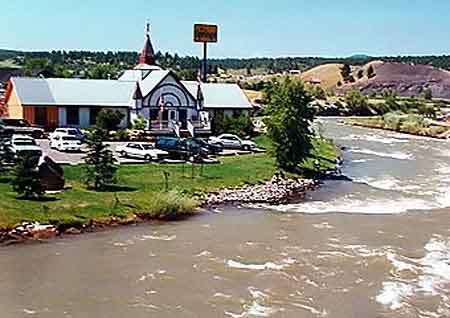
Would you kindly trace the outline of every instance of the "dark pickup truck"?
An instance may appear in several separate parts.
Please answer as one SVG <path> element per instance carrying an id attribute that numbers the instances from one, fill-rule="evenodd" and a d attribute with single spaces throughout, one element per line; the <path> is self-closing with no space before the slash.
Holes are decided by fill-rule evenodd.
<path id="1" fill-rule="evenodd" d="M 0 118 L 0 125 L 2 125 L 4 133 L 9 135 L 16 134 L 24 135 L 28 135 L 36 139 L 42 138 L 44 134 L 44 129 L 30 125 L 25 119 L 20 119 Z"/>

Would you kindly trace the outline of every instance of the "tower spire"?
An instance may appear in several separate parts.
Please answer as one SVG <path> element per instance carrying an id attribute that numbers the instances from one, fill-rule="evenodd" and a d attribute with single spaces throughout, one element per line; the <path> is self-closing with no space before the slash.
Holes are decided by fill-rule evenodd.
<path id="1" fill-rule="evenodd" d="M 145 26 L 145 43 L 142 51 L 139 58 L 139 64 L 155 65 L 154 50 L 151 42 L 150 35 L 150 24 L 147 20 Z"/>

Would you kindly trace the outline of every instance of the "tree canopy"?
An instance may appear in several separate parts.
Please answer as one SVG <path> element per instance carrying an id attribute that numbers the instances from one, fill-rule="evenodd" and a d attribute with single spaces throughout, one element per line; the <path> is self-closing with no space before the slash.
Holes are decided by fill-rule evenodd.
<path id="1" fill-rule="evenodd" d="M 301 81 L 289 78 L 286 78 L 279 81 L 273 81 L 268 86 L 265 93 L 268 102 L 268 106 L 265 113 L 267 117 L 264 121 L 267 127 L 267 133 L 273 143 L 273 150 L 278 167 L 290 172 L 298 172 L 299 166 L 308 156 L 312 148 L 312 143 L 313 133 L 310 127 L 314 118 L 314 110 L 310 105 L 312 98 Z"/>

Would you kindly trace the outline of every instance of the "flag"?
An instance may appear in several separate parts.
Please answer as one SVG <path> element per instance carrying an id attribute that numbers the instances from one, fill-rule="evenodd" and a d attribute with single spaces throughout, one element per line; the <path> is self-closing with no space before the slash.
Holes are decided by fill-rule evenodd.
<path id="1" fill-rule="evenodd" d="M 197 109 L 198 111 L 202 108 L 203 104 L 204 98 L 201 86 L 201 82 L 198 82 L 197 89 Z"/>
<path id="2" fill-rule="evenodd" d="M 164 106 L 165 104 L 164 97 L 161 93 L 161 95 L 159 99 L 160 114 L 161 112 L 161 115 L 164 111 Z"/>

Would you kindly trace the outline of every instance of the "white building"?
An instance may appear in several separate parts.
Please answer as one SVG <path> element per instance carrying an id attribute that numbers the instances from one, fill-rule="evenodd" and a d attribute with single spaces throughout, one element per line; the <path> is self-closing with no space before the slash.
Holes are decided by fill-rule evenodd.
<path id="1" fill-rule="evenodd" d="M 184 130 L 192 133 L 209 133 L 211 129 L 211 119 L 219 112 L 229 116 L 236 116 L 243 112 L 248 112 L 252 107 L 246 96 L 237 84 L 204 83 L 193 81 L 181 81 L 174 72 L 160 68 L 155 62 L 154 52 L 149 34 L 146 34 L 145 44 L 139 59 L 139 63 L 134 69 L 125 71 L 118 80 L 100 80 L 14 77 L 10 79 L 6 95 L 6 107 L 10 118 L 26 118 L 30 123 L 44 126 L 49 130 L 59 127 L 67 126 L 85 128 L 94 124 L 98 113 L 104 109 L 114 109 L 122 111 L 126 117 L 121 125 L 125 126 L 139 116 L 143 116 L 149 123 L 148 128 L 153 134 L 178 133 Z"/>

